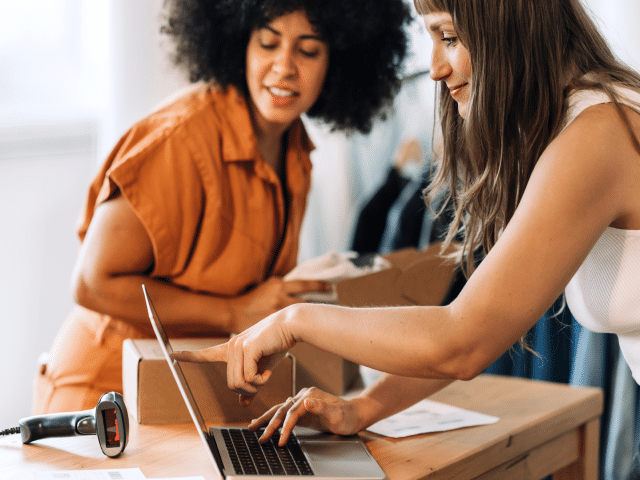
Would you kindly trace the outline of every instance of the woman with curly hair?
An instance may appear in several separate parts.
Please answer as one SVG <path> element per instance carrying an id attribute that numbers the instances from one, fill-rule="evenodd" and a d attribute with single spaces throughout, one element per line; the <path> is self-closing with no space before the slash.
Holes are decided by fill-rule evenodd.
<path id="1" fill-rule="evenodd" d="M 282 425 L 284 442 L 296 421 L 340 433 L 351 434 L 420 400 L 455 379 L 473 379 L 522 337 L 563 293 L 574 317 L 589 329 L 617 334 L 621 350 L 636 380 L 640 382 L 640 90 L 640 75 L 617 60 L 579 0 L 544 2 L 537 0 L 414 0 L 433 42 L 431 76 L 439 85 L 440 156 L 430 197 L 444 187 L 449 193 L 456 214 L 447 239 L 453 239 L 461 225 L 464 238 L 458 259 L 470 275 L 460 295 L 448 306 L 354 309 L 325 305 L 293 305 L 267 318 L 225 344 L 196 353 L 178 353 L 175 358 L 196 361 L 228 361 L 228 384 L 248 398 L 268 379 L 271 366 L 297 342 L 307 342 L 360 364 L 389 373 L 357 397 L 345 401 L 314 389 L 301 392 L 253 423 L 254 428 L 270 420 L 265 437 Z M 473 255 L 480 248 L 487 254 L 474 271 Z"/>
<path id="2" fill-rule="evenodd" d="M 281 308 L 301 301 L 296 294 L 327 289 L 323 282 L 282 280 L 296 264 L 300 230 L 310 185 L 310 153 L 313 147 L 299 116 L 305 113 L 337 130 L 367 132 L 399 88 L 401 67 L 406 51 L 405 27 L 411 16 L 402 0 L 371 2 L 336 0 L 175 0 L 169 3 L 163 31 L 176 42 L 175 63 L 184 68 L 195 85 L 134 125 L 119 141 L 92 183 L 78 230 L 82 244 L 72 283 L 77 304 L 55 340 L 48 363 L 37 376 L 34 399 L 35 413 L 91 409 L 105 391 L 122 391 L 122 341 L 127 338 L 153 338 L 139 286 L 144 283 L 152 289 L 172 336 L 212 336 L 240 332 Z"/>

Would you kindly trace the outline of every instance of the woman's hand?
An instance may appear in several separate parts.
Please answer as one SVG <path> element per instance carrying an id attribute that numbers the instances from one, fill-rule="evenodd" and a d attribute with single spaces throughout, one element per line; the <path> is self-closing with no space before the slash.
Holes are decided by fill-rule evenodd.
<path id="1" fill-rule="evenodd" d="M 288 325 L 288 319 L 296 315 L 296 309 L 294 305 L 268 317 L 241 333 L 233 337 L 226 343 L 196 351 L 182 351 L 173 353 L 173 358 L 180 361 L 196 362 L 200 363 L 209 362 L 227 362 L 227 383 L 229 388 L 241 394 L 241 403 L 248 405 L 261 387 L 268 381 L 274 368 L 282 359 L 288 350 L 294 346 L 296 341 Z"/>
<path id="2" fill-rule="evenodd" d="M 261 443 L 268 440 L 277 429 L 281 428 L 279 445 L 283 446 L 287 441 L 293 429 L 296 424 L 341 435 L 351 435 L 358 432 L 358 418 L 356 410 L 350 401 L 332 395 L 316 388 L 312 387 L 307 389 L 303 389 L 294 397 L 279 405 L 273 407 L 257 419 L 252 420 L 249 426 L 249 430 L 256 430 L 268 422 L 264 432 L 260 438 Z"/>
<path id="3" fill-rule="evenodd" d="M 305 302 L 299 295 L 311 292 L 327 292 L 331 290 L 330 283 L 314 280 L 296 280 L 286 281 L 278 277 L 271 277 L 240 297 L 236 303 L 233 332 L 241 332 L 272 314 L 292 304 Z"/>

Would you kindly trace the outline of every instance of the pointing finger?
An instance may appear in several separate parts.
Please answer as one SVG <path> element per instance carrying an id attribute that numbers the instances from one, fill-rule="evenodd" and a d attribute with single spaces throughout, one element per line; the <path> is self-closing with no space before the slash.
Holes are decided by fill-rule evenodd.
<path id="1" fill-rule="evenodd" d="M 205 349 L 193 351 L 174 351 L 171 356 L 174 360 L 199 363 L 216 362 L 227 362 L 227 344 L 221 344 Z"/>

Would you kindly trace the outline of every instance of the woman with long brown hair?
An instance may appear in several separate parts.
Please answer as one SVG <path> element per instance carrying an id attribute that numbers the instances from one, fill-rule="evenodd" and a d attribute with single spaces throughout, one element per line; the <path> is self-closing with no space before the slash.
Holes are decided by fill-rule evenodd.
<path id="1" fill-rule="evenodd" d="M 228 383 L 248 402 L 269 377 L 272 366 L 297 342 L 307 342 L 360 364 L 389 373 L 351 400 L 338 399 L 316 389 L 306 390 L 252 422 L 252 428 L 269 421 L 264 438 L 281 426 L 283 442 L 297 421 L 342 434 L 354 433 L 424 398 L 456 379 L 472 379 L 521 338 L 563 292 L 574 317 L 588 329 L 618 334 L 622 352 L 638 383 L 640 379 L 640 126 L 640 75 L 618 61 L 578 0 L 543 2 L 536 0 L 414 0 L 433 42 L 431 76 L 439 85 L 440 156 L 429 197 L 446 188 L 454 205 L 455 217 L 447 241 L 462 229 L 464 240 L 458 256 L 470 277 L 460 295 L 448 306 L 353 309 L 327 305 L 294 305 L 274 314 L 224 345 L 194 353 L 179 353 L 176 357 L 187 361 L 228 361 Z M 486 254 L 478 267 L 474 269 L 473 255 L 480 249 Z"/>

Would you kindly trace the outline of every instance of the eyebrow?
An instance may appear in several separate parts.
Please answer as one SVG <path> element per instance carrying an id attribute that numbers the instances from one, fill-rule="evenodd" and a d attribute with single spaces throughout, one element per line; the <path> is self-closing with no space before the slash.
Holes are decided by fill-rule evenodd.
<path id="1" fill-rule="evenodd" d="M 451 21 L 447 20 L 441 20 L 434 23 L 429 26 L 429 30 L 434 31 L 434 32 L 440 30 L 443 25 L 450 26 L 453 28 L 453 25 Z"/>
<path id="2" fill-rule="evenodd" d="M 302 35 L 298 38 L 303 39 L 310 39 L 319 41 L 324 42 L 324 40 L 320 35 L 312 34 L 304 34 L 306 35 Z M 270 31 L 279 36 L 282 36 L 281 32 L 278 31 L 272 27 L 268 25 L 266 25 L 262 27 L 262 28 L 270 30 Z"/>

